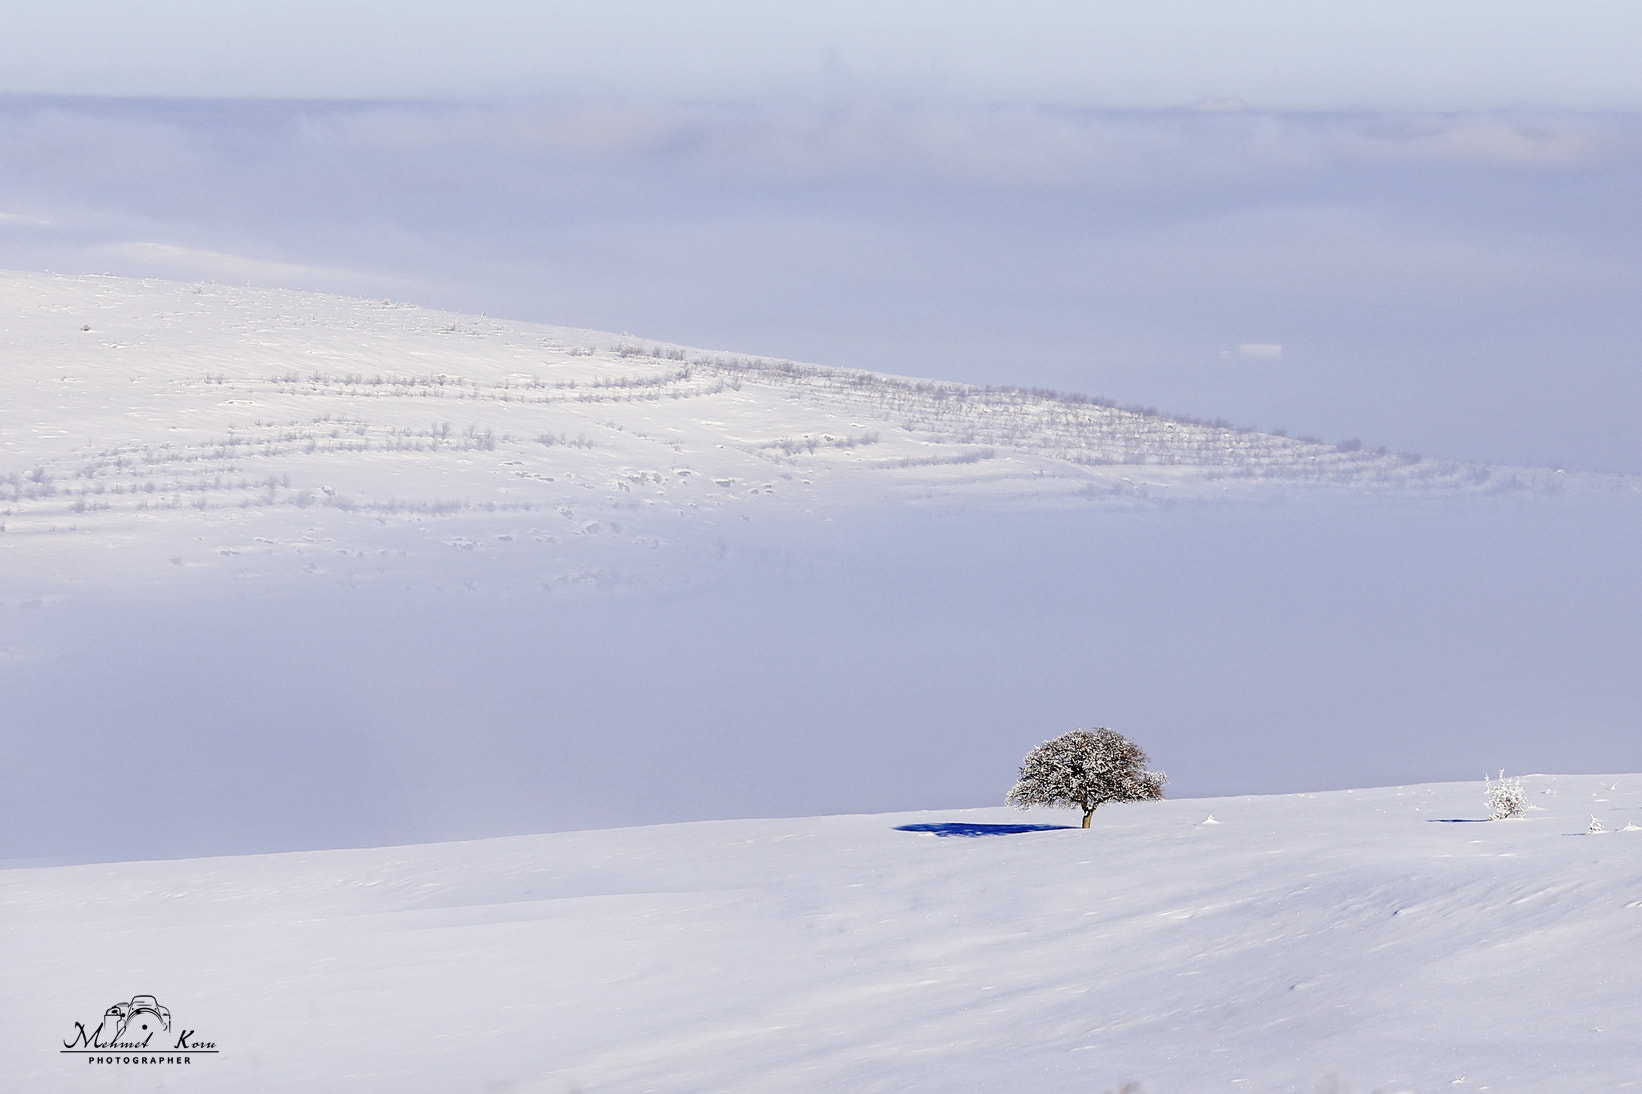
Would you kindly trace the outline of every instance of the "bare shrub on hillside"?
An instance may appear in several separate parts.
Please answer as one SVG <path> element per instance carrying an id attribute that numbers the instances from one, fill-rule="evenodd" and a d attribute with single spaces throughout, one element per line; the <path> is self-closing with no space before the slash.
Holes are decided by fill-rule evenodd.
<path id="1" fill-rule="evenodd" d="M 1514 777 L 1506 777 L 1501 769 L 1497 780 L 1485 776 L 1485 796 L 1490 809 L 1490 819 L 1497 820 L 1519 817 L 1525 814 L 1527 807 L 1525 791 L 1520 778 Z"/>

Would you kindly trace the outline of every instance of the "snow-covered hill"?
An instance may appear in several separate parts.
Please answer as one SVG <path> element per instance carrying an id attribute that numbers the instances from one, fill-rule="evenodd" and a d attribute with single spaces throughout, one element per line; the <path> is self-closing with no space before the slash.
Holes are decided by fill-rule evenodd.
<path id="1" fill-rule="evenodd" d="M 1488 823 L 1479 781 L 1273 797 L 1180 800 L 1102 808 L 1091 830 L 1007 828 L 1075 823 L 1075 816 L 993 810 L 696 823 L 393 848 L 0 871 L 0 960 L 13 1010 L 0 1032 L 7 1091 L 557 1092 L 1114 1091 L 1131 1081 L 1147 1092 L 1469 1091 L 1610 1092 L 1641 1087 L 1642 1019 L 1634 1002 L 1642 920 L 1634 867 L 1642 847 L 1642 775 L 1529 777 L 1527 818 Z M 183 1065 L 97 1062 L 142 1053 L 61 1052 L 110 1005 L 152 995 L 178 1031 L 218 1048 Z"/>
<path id="2" fill-rule="evenodd" d="M 206 571 L 245 577 L 305 573 L 436 582 L 451 551 L 486 553 L 491 574 L 550 586 L 597 574 L 650 572 L 646 550 L 714 536 L 714 525 L 794 520 L 814 524 L 851 507 L 924 501 L 997 506 L 1085 504 L 1110 499 L 1209 497 L 1281 490 L 1471 492 L 1564 486 L 1570 477 L 1355 450 L 1122 410 L 1085 399 L 833 370 L 656 344 L 640 339 L 428 311 L 405 305 L 290 292 L 94 277 L 0 274 L 0 562 L 12 587 L 80 587 L 101 581 L 178 582 Z M 1634 482 L 1586 477 L 1581 482 L 1634 491 Z"/>

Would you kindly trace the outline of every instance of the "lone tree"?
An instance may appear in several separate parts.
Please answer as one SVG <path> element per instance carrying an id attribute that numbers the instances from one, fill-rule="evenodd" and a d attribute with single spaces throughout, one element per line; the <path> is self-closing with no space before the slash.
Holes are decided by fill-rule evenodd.
<path id="1" fill-rule="evenodd" d="M 1083 809 L 1082 827 L 1088 828 L 1095 809 L 1103 803 L 1162 799 L 1165 773 L 1145 771 L 1149 758 L 1131 739 L 1108 728 L 1076 730 L 1046 742 L 1031 751 L 1022 762 L 1019 779 L 1007 796 L 1006 802 L 1022 810 L 1034 806 L 1075 807 Z"/>

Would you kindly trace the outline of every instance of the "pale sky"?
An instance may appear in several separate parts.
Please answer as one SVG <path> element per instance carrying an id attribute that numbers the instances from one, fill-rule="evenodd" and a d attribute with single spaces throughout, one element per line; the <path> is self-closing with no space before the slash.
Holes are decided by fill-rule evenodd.
<path id="1" fill-rule="evenodd" d="M 1157 0 L 1144 4 L 1105 0 L 989 2 L 816 3 L 770 0 L 449 3 L 438 0 L 183 0 L 135 5 L 124 0 L 10 0 L 0 41 L 0 93 L 331 98 L 424 98 L 578 94 L 724 98 L 824 94 L 842 87 L 957 101 L 1029 101 L 1112 107 L 1159 107 L 1234 96 L 1263 109 L 1490 109 L 1506 107 L 1617 110 L 1642 109 L 1642 76 L 1633 49 L 1642 36 L 1642 6 L 1626 0 L 1400 0 L 1323 4 L 1298 0 Z"/>

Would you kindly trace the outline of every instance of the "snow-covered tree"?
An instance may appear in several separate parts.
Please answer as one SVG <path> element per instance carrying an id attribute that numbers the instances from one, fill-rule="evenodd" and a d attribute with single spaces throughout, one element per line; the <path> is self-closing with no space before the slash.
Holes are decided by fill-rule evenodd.
<path id="1" fill-rule="evenodd" d="M 1109 802 L 1160 800 L 1167 775 L 1144 770 L 1149 758 L 1132 740 L 1106 727 L 1092 730 L 1076 730 L 1046 742 L 1031 751 L 1022 762 L 1019 779 L 1006 797 L 1007 803 L 1023 810 L 1033 806 L 1075 807 L 1083 810 L 1082 827 L 1088 828 L 1095 808 Z"/>

